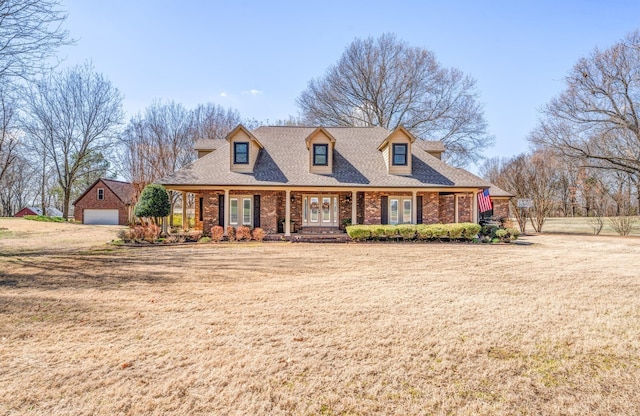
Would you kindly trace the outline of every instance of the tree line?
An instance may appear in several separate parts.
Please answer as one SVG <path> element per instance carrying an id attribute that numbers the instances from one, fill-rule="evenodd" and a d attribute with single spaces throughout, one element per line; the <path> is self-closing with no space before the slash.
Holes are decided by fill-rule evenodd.
<path id="1" fill-rule="evenodd" d="M 513 211 L 523 229 L 528 217 L 535 230 L 540 232 L 547 216 L 584 216 L 598 218 L 604 216 L 628 217 L 638 215 L 640 208 L 640 87 L 640 32 L 635 31 L 605 50 L 595 49 L 577 62 L 564 79 L 565 88 L 558 96 L 551 99 L 540 112 L 539 122 L 528 137 L 532 151 L 509 159 L 499 158 L 487 160 L 480 171 L 484 177 L 520 198 L 530 198 L 533 202 L 532 211 L 516 209 L 516 200 L 512 201 Z"/>

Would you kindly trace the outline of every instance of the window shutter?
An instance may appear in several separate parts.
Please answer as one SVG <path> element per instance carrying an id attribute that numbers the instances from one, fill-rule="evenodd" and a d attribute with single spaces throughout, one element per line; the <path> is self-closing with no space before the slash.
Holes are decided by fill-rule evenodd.
<path id="1" fill-rule="evenodd" d="M 253 198 L 253 224 L 254 228 L 256 228 L 260 227 L 260 195 L 254 195 Z"/>
<path id="2" fill-rule="evenodd" d="M 423 222 L 423 197 L 421 196 L 416 196 L 416 204 L 417 206 L 415 207 L 416 211 L 416 223 L 418 224 L 422 224 Z"/>
<path id="3" fill-rule="evenodd" d="M 388 224 L 388 196 L 382 196 L 381 199 L 381 224 Z"/>
<path id="4" fill-rule="evenodd" d="M 199 221 L 203 221 L 203 210 L 204 206 L 203 202 L 204 198 L 203 197 L 199 197 Z"/>
<path id="5" fill-rule="evenodd" d="M 225 214 L 224 215 L 225 208 L 224 199 L 224 195 L 219 195 L 219 201 L 218 208 L 219 206 L 218 213 L 218 225 L 223 227 L 225 226 L 224 222 Z"/>

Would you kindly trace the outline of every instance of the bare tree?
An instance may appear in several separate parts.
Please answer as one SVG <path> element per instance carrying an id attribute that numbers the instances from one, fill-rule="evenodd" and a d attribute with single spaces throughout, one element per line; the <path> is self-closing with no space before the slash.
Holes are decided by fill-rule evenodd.
<path id="1" fill-rule="evenodd" d="M 579 161 L 584 165 L 604 169 L 613 169 L 628 173 L 640 174 L 640 116 L 639 112 L 640 98 L 640 32 L 634 32 L 621 41 L 603 51 L 597 49 L 588 57 L 580 59 L 565 79 L 567 89 L 549 103 L 543 111 L 544 117 L 539 126 L 529 139 L 535 144 L 547 146 Z"/>
<path id="2" fill-rule="evenodd" d="M 328 69 L 324 77 L 312 80 L 298 98 L 297 103 L 305 120 L 311 124 L 343 126 L 380 126 L 391 130 L 402 124 L 417 137 L 430 140 L 441 140 L 446 144 L 448 161 L 453 164 L 461 165 L 480 160 L 483 149 L 493 144 L 493 138 L 487 134 L 487 124 L 484 118 L 482 105 L 478 101 L 479 94 L 474 80 L 456 68 L 444 68 L 437 62 L 433 53 L 423 48 L 411 47 L 399 40 L 392 34 L 384 34 L 378 38 L 356 39 L 347 48 L 336 64 Z"/>
<path id="3" fill-rule="evenodd" d="M 16 123 L 16 107 L 12 98 L 6 89 L 0 86 L 0 184 L 5 174 L 17 156 L 18 137 L 19 133 Z"/>
<path id="4" fill-rule="evenodd" d="M 61 27 L 68 15 L 61 9 L 60 1 L 54 0 L 0 0 L 0 84 L 6 86 L 6 79 L 18 78 L 23 79 L 28 79 L 41 72 L 48 67 L 57 50 L 61 46 L 72 43 L 67 32 Z"/>
<path id="5" fill-rule="evenodd" d="M 211 103 L 198 105 L 192 112 L 193 141 L 204 139 L 224 139 L 231 130 L 241 123 L 240 113 L 233 109 L 226 109 L 222 106 Z"/>
<path id="6" fill-rule="evenodd" d="M 74 183 L 86 168 L 86 162 L 98 152 L 106 152 L 112 145 L 123 117 L 121 93 L 102 75 L 96 72 L 89 63 L 60 72 L 52 74 L 35 84 L 26 96 L 27 115 L 24 124 L 25 132 L 45 151 L 56 171 L 56 178 L 63 193 L 63 216 L 68 217 L 71 194 Z"/>

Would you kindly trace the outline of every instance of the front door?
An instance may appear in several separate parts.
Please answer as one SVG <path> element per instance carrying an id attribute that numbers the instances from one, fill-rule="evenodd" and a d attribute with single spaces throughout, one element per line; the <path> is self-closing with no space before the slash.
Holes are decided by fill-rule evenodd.
<path id="1" fill-rule="evenodd" d="M 303 198 L 303 226 L 320 227 L 338 227 L 338 195 L 305 195 Z"/>

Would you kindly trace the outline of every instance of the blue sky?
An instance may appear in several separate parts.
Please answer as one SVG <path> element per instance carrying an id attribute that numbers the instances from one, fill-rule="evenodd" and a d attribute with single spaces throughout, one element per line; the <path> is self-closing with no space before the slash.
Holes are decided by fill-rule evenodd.
<path id="1" fill-rule="evenodd" d="M 174 100 L 190 108 L 200 103 L 212 102 L 237 109 L 243 117 L 272 122 L 297 114 L 296 99 L 310 79 L 322 76 L 356 37 L 376 36 L 390 31 L 411 45 L 426 48 L 434 52 L 441 65 L 456 67 L 476 79 L 490 132 L 496 139 L 495 146 L 485 152 L 485 156 L 510 156 L 528 150 L 526 136 L 535 125 L 540 107 L 563 89 L 563 78 L 579 58 L 590 54 L 595 47 L 605 48 L 639 28 L 640 2 L 612 0 L 606 1 L 371 1 L 188 1 L 111 0 L 107 1 L 63 0 L 69 16 L 66 26 L 78 44 L 63 49 L 64 65 L 73 65 L 89 60 L 117 86 L 126 98 L 124 104 L 128 118 L 141 111 L 155 99 Z"/>

